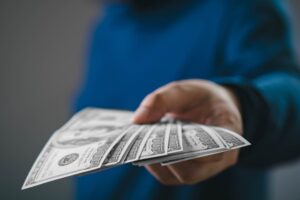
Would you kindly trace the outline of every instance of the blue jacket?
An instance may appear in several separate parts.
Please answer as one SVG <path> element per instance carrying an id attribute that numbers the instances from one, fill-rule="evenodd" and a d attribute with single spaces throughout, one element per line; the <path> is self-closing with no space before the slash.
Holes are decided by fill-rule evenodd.
<path id="1" fill-rule="evenodd" d="M 171 81 L 192 78 L 207 79 L 232 87 L 236 92 L 241 102 L 244 127 L 244 135 L 253 145 L 242 150 L 237 165 L 206 181 L 192 186 L 165 186 L 156 181 L 145 169 L 128 165 L 118 167 L 101 172 L 76 178 L 76 198 L 81 199 L 225 199 L 238 200 L 267 199 L 268 170 L 275 165 L 297 158 L 300 154 L 300 76 L 291 51 L 288 28 L 281 10 L 275 2 L 267 0 L 173 0 L 149 1 L 135 0 L 130 3 L 105 5 L 101 18 L 94 28 L 89 49 L 87 67 L 84 80 L 75 105 L 76 110 L 89 106 L 135 110 L 143 97 L 157 88 Z"/>

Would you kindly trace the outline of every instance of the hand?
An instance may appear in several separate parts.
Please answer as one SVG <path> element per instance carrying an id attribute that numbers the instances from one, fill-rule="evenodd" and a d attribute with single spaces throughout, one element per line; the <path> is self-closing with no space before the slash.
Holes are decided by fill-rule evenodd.
<path id="1" fill-rule="evenodd" d="M 203 124 L 219 126 L 230 129 L 241 134 L 243 129 L 241 115 L 239 109 L 239 104 L 238 100 L 234 94 L 230 89 L 208 81 L 200 80 L 187 80 L 170 83 L 158 89 L 152 93 L 146 96 L 135 113 L 133 118 L 133 122 L 138 123 L 151 123 L 159 121 L 165 115 L 171 115 L 176 118 L 184 120 L 191 121 Z M 194 159 L 166 166 L 162 166 L 158 164 L 149 165 L 145 167 L 157 180 L 166 185 L 193 184 L 203 181 L 223 171 L 236 163 L 238 158 L 238 150 L 231 151 L 202 158 Z"/>

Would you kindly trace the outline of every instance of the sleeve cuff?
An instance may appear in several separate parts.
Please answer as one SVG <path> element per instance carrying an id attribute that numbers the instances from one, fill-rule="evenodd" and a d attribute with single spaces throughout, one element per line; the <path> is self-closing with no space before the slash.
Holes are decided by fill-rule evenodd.
<path id="1" fill-rule="evenodd" d="M 220 78 L 211 79 L 211 81 L 224 86 L 229 87 L 234 91 L 240 103 L 241 108 L 241 112 L 243 124 L 243 136 L 253 144 L 247 148 L 241 149 L 240 156 L 240 162 L 247 161 L 248 159 L 252 160 L 254 155 L 251 153 L 253 148 L 255 148 L 255 144 L 262 139 L 263 135 L 259 134 L 265 130 L 261 130 L 266 122 L 268 115 L 269 109 L 267 104 L 263 97 L 251 82 L 251 81 L 245 79 L 241 77 L 226 77 Z"/>

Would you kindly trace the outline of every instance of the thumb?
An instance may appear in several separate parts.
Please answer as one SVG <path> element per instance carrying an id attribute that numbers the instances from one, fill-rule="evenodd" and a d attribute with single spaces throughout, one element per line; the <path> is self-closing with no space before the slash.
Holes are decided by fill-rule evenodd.
<path id="1" fill-rule="evenodd" d="M 196 101 L 194 92 L 188 85 L 177 83 L 171 83 L 163 87 L 146 96 L 135 113 L 132 120 L 135 123 L 153 123 L 159 121 L 165 114 L 169 112 L 176 113 L 180 113 L 185 111 L 189 109 Z"/>
<path id="2" fill-rule="evenodd" d="M 137 124 L 144 123 L 153 123 L 159 121 L 169 109 L 168 110 L 168 105 L 167 105 L 170 100 L 165 98 L 163 93 L 152 93 L 148 95 L 147 95 L 142 102 L 136 111 L 132 119 L 134 123 L 139 123 Z"/>

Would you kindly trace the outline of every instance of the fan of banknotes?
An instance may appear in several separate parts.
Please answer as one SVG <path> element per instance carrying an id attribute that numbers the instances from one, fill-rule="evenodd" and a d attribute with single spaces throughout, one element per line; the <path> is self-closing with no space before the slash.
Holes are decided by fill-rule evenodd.
<path id="1" fill-rule="evenodd" d="M 140 125 L 132 124 L 131 119 L 134 113 L 127 111 L 112 110 L 91 108 L 86 108 L 73 116 L 66 124 L 56 131 L 53 134 L 34 163 L 21 189 L 25 189 L 58 179 L 88 172 L 99 171 L 127 163 L 132 163 L 139 166 L 157 163 L 163 165 L 167 165 L 209 155 L 215 154 L 250 145 L 249 142 L 239 135 L 227 129 L 180 121 L 170 118 L 163 118 L 159 123 L 148 125 Z"/>

